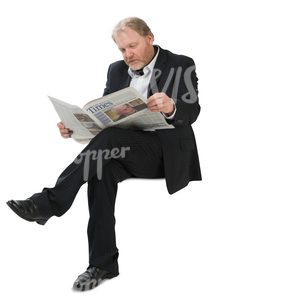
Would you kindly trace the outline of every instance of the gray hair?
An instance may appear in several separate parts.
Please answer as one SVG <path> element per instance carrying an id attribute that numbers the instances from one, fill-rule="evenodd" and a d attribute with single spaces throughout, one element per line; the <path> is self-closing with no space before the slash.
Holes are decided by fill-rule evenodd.
<path id="1" fill-rule="evenodd" d="M 154 39 L 154 36 L 150 29 L 146 23 L 146 22 L 141 19 L 136 17 L 131 17 L 133 18 L 127 18 L 123 20 L 122 20 L 117 24 L 113 30 L 112 34 L 112 38 L 116 43 L 116 36 L 117 36 L 119 32 L 124 31 L 126 26 L 127 26 L 139 33 L 142 36 L 148 36 L 149 34 L 153 36 Z"/>

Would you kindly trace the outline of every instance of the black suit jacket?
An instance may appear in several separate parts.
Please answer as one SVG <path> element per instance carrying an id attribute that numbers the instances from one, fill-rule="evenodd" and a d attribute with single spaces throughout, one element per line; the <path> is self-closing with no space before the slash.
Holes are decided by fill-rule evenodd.
<path id="1" fill-rule="evenodd" d="M 201 180 L 201 173 L 195 138 L 191 125 L 197 118 L 200 112 L 200 107 L 198 99 L 198 93 L 197 80 L 194 61 L 190 58 L 186 56 L 173 54 L 172 52 L 160 48 L 159 54 L 155 65 L 148 89 L 148 97 L 158 92 L 163 92 L 173 99 L 176 105 L 177 110 L 173 120 L 166 120 L 171 124 L 175 125 L 175 129 L 156 130 L 156 132 L 161 142 L 163 150 L 165 174 L 168 191 L 171 194 L 186 186 L 191 180 Z M 128 67 L 123 60 L 111 64 L 108 71 L 106 87 L 103 96 L 120 90 L 129 86 L 131 78 L 128 73 Z"/>

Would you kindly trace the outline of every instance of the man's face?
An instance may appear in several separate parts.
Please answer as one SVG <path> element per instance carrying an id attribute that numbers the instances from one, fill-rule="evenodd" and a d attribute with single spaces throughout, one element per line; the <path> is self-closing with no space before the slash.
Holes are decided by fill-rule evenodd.
<path id="1" fill-rule="evenodd" d="M 126 26 L 124 31 L 119 32 L 119 33 L 116 37 L 116 43 L 123 56 L 125 63 L 133 70 L 137 70 L 141 69 L 147 65 L 152 59 L 154 55 L 153 36 L 149 35 L 145 37 L 142 36 L 134 30 L 127 26 Z"/>

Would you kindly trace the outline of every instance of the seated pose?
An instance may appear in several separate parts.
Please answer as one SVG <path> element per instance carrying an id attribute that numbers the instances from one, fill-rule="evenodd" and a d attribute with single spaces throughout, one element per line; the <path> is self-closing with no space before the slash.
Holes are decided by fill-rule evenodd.
<path id="1" fill-rule="evenodd" d="M 162 113 L 169 124 L 173 125 L 175 129 L 165 129 L 153 131 L 136 131 L 111 127 L 104 130 L 94 137 L 73 162 L 62 172 L 53 188 L 45 188 L 39 193 L 33 195 L 25 200 L 12 200 L 7 202 L 8 206 L 19 216 L 28 221 L 35 221 L 43 226 L 53 216 L 60 217 L 70 208 L 81 186 L 87 182 L 88 186 L 88 203 L 90 216 L 88 226 L 89 264 L 87 270 L 78 277 L 74 284 L 74 289 L 83 291 L 96 287 L 103 279 L 116 277 L 119 273 L 118 266 L 118 250 L 116 246 L 114 209 L 118 183 L 128 178 L 165 178 L 168 192 L 172 194 L 188 185 L 189 181 L 201 180 L 201 174 L 195 138 L 191 125 L 197 118 L 200 112 L 198 97 L 197 79 L 194 61 L 186 56 L 174 54 L 154 44 L 154 36 L 148 26 L 143 20 L 136 18 L 128 18 L 119 22 L 113 31 L 112 37 L 124 59 L 113 63 L 109 66 L 106 85 L 103 96 L 130 86 L 134 87 L 149 100 L 147 107 L 150 111 Z M 66 138 L 71 137 L 72 133 L 61 122 L 57 124 L 61 135 Z M 95 159 L 89 154 L 97 152 L 100 156 L 104 153 L 117 153 L 123 155 L 108 155 Z M 101 162 L 101 172 L 99 172 L 99 158 Z"/>

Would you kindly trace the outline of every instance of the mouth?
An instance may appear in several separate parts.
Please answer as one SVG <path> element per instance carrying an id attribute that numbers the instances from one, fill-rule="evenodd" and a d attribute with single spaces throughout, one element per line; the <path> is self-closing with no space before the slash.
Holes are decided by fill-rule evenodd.
<path id="1" fill-rule="evenodd" d="M 137 60 L 133 60 L 129 61 L 129 64 L 134 64 L 138 62 Z"/>

